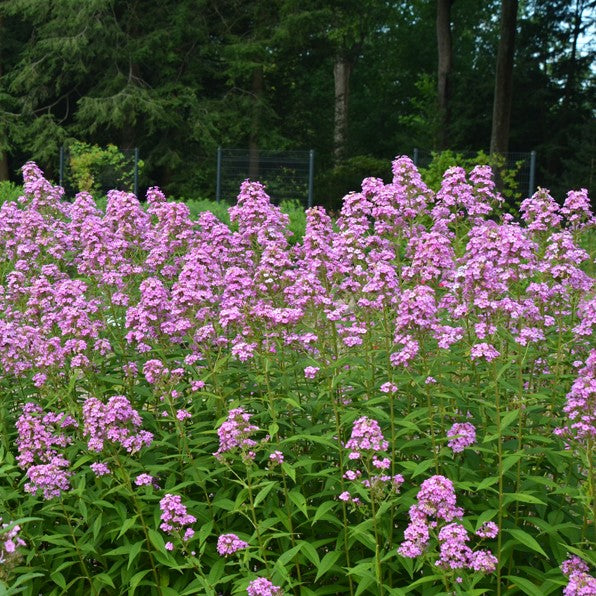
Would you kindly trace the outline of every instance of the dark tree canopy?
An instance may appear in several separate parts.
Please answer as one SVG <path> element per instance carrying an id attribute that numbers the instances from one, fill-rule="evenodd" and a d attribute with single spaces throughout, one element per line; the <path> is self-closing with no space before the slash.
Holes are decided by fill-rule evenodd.
<path id="1" fill-rule="evenodd" d="M 167 192 L 188 196 L 213 196 L 216 146 L 245 147 L 256 158 L 260 149 L 315 148 L 319 177 L 358 155 L 388 161 L 417 147 L 425 149 L 488 150 L 496 121 L 492 111 L 499 43 L 501 2 L 497 0 L 331 1 L 301 0 L 181 0 L 155 3 L 149 0 L 99 0 L 47 2 L 40 0 L 4 0 L 0 5 L 0 179 L 17 178 L 18 168 L 28 159 L 35 159 L 55 178 L 60 145 L 71 140 L 139 148 L 146 165 L 144 184 L 161 184 Z M 511 76 L 509 124 L 505 124 L 509 151 L 538 151 L 539 182 L 558 193 L 565 187 L 589 186 L 594 174 L 594 45 L 595 0 L 529 0 L 519 5 L 514 31 L 516 39 Z"/>

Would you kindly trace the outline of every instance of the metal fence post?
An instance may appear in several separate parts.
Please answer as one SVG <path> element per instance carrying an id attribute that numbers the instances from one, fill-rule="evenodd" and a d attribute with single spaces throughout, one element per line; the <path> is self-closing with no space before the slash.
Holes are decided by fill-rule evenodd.
<path id="1" fill-rule="evenodd" d="M 138 198 L 138 169 L 139 155 L 139 151 L 138 147 L 135 147 L 134 152 L 134 183 L 133 181 L 134 187 L 134 193 Z"/>
<path id="2" fill-rule="evenodd" d="M 419 152 L 418 148 L 414 148 L 413 155 L 413 162 L 415 166 L 418 166 L 419 156 Z"/>
<path id="3" fill-rule="evenodd" d="M 216 202 L 219 203 L 221 196 L 221 177 L 222 155 L 222 148 L 218 146 L 217 153 L 217 158 L 216 181 Z"/>
<path id="4" fill-rule="evenodd" d="M 312 148 L 309 152 L 309 169 L 308 192 L 308 200 L 307 204 L 309 209 L 312 208 L 313 204 L 314 179 L 314 156 L 315 152 Z"/>
<path id="5" fill-rule="evenodd" d="M 535 180 L 536 158 L 536 151 L 531 151 L 530 156 L 530 162 L 529 185 L 529 192 L 528 196 L 530 197 L 534 194 L 535 186 Z"/>
<path id="6" fill-rule="evenodd" d="M 64 146 L 60 146 L 59 157 L 59 186 L 63 187 L 64 175 Z"/>

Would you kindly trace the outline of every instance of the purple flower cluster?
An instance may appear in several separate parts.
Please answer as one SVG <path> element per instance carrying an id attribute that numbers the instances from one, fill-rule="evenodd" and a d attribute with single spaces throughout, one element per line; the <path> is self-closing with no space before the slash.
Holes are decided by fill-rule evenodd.
<path id="1" fill-rule="evenodd" d="M 185 542 L 191 539 L 195 532 L 192 528 L 188 526 L 196 522 L 196 518 L 187 513 L 187 508 L 183 504 L 180 496 L 167 493 L 160 501 L 161 517 L 162 523 L 159 525 L 161 530 L 171 535 L 178 535 Z M 169 550 L 174 550 L 171 542 L 165 547 Z M 167 548 L 170 544 L 171 548 Z"/>
<path id="2" fill-rule="evenodd" d="M 354 423 L 350 439 L 346 443 L 344 447 L 351 451 L 348 456 L 351 461 L 359 460 L 361 465 L 362 469 L 347 470 L 344 475 L 345 479 L 353 482 L 357 482 L 368 490 L 372 499 L 380 499 L 387 488 L 398 494 L 404 479 L 402 475 L 376 474 L 375 470 L 385 471 L 392 467 L 390 457 L 383 456 L 383 452 L 388 448 L 388 443 L 384 438 L 378 422 L 365 416 L 357 419 Z M 344 491 L 338 496 L 341 501 L 355 505 L 361 505 L 359 497 L 354 496 L 348 491 Z"/>
<path id="3" fill-rule="evenodd" d="M 63 430 L 79 426 L 72 417 L 63 413 L 57 413 L 49 412 L 44 414 L 42 408 L 32 403 L 28 403 L 23 406 L 21 415 L 17 421 L 16 425 L 18 433 L 17 444 L 18 452 L 17 461 L 20 467 L 26 471 L 28 481 L 25 485 L 25 490 L 30 493 L 35 494 L 41 489 L 44 499 L 51 499 L 70 489 L 69 478 L 71 474 L 69 468 L 70 464 L 61 451 L 68 445 L 72 443 L 72 437 L 64 434 Z"/>
<path id="4" fill-rule="evenodd" d="M 393 179 L 388 185 L 375 178 L 364 179 L 361 192 L 346 196 L 336 227 L 321 207 L 308 210 L 304 240 L 291 250 L 288 244 L 288 217 L 272 204 L 261 184 L 247 181 L 241 187 L 236 206 L 230 210 L 234 231 L 207 212 L 194 224 L 185 205 L 168 202 L 158 188 L 147 191 L 147 211 L 135 195 L 115 190 L 108 193 L 105 213 L 98 209 L 89 193 L 79 193 L 72 204 L 63 200 L 63 190 L 50 184 L 33 162 L 23 167 L 24 191 L 20 206 L 6 201 L 0 208 L 3 225 L 0 252 L 8 270 L 0 299 L 0 363 L 8 375 L 30 375 L 39 387 L 66 367 L 87 368 L 111 350 L 112 326 L 124 326 L 127 340 L 141 355 L 149 352 L 154 341 L 187 346 L 189 357 L 198 358 L 209 349 L 223 349 L 243 362 L 281 342 L 313 358 L 318 335 L 301 324 L 313 312 L 335 330 L 344 350 L 359 346 L 371 332 L 371 315 L 383 309 L 395 312 L 390 362 L 396 367 L 411 366 L 429 339 L 440 349 L 448 349 L 465 337 L 459 320 L 467 316 L 485 323 L 471 339 L 471 358 L 490 361 L 498 357 L 490 321 L 495 315 L 504 321 L 521 345 L 543 340 L 562 314 L 578 314 L 577 333 L 588 337 L 596 318 L 589 299 L 578 300 L 578 294 L 589 293 L 594 281 L 578 266 L 589 257 L 575 243 L 574 232 L 594 223 L 586 190 L 570 191 L 561 209 L 544 188 L 522 204 L 526 228 L 505 217 L 499 222 L 492 219 L 492 208 L 502 202 L 488 166 L 478 166 L 469 174 L 457 166 L 447 171 L 436 195 L 425 185 L 411 159 L 401 155 L 392 163 Z M 471 223 L 465 253 L 459 257 L 454 229 L 464 219 Z M 305 378 L 313 378 L 315 367 L 306 367 Z M 405 259 L 396 240 L 405 242 Z M 518 285 L 527 285 L 528 291 L 520 295 Z M 158 378 L 148 370 L 149 383 Z"/>
<path id="5" fill-rule="evenodd" d="M 455 423 L 447 432 L 447 438 L 450 439 L 447 446 L 450 447 L 454 453 L 462 452 L 467 447 L 473 445 L 476 441 L 476 429 L 473 424 L 467 422 L 463 423 Z"/>
<path id="6" fill-rule="evenodd" d="M 564 575 L 568 576 L 568 583 L 563 592 L 563 596 L 592 596 L 596 595 L 596 578 L 590 575 L 589 571 L 589 567 L 580 557 L 573 555 L 561 564 L 561 569 Z"/>
<path id="7" fill-rule="evenodd" d="M 242 408 L 236 408 L 229 411 L 227 420 L 222 423 L 217 432 L 219 439 L 219 450 L 213 454 L 216 458 L 221 460 L 226 453 L 240 451 L 244 460 L 253 460 L 256 455 L 253 448 L 257 446 L 257 441 L 251 438 L 254 433 L 260 430 L 258 426 L 250 424 L 250 419 L 253 415 L 248 413 Z"/>
<path id="8" fill-rule="evenodd" d="M 283 594 L 283 593 L 280 587 L 276 586 L 270 581 L 265 578 L 257 578 L 249 583 L 247 588 L 247 592 L 248 596 L 272 596 L 279 595 Z"/>
<path id="9" fill-rule="evenodd" d="M 349 459 L 353 460 L 361 458 L 363 453 L 372 453 L 386 450 L 389 444 L 384 438 L 378 422 L 365 416 L 355 420 L 350 438 L 346 443 L 345 447 L 350 450 Z"/>
<path id="10" fill-rule="evenodd" d="M 138 428 L 143 424 L 141 418 L 137 411 L 133 409 L 127 398 L 119 395 L 110 398 L 106 404 L 95 398 L 88 398 L 83 405 L 84 435 L 88 437 L 88 448 L 93 451 L 103 452 L 105 441 L 109 441 L 125 448 L 128 453 L 133 454 L 137 452 L 144 446 L 149 446 L 153 439 L 152 433 Z"/>
<path id="11" fill-rule="evenodd" d="M 146 473 L 142 473 L 136 477 L 134 482 L 136 486 L 145 486 L 152 485 L 155 489 L 159 489 L 160 487 L 158 483 L 156 478 Z"/>
<path id="12" fill-rule="evenodd" d="M 238 537 L 236 534 L 231 533 L 229 534 L 224 534 L 219 536 L 217 544 L 217 551 L 220 556 L 228 556 L 233 554 L 240 550 L 248 548 L 249 544 Z"/>
<path id="13" fill-rule="evenodd" d="M 3 523 L 2 517 L 0 517 L 0 570 L 3 570 L 7 570 L 16 565 L 20 557 L 18 549 L 26 546 L 25 541 L 19 535 L 21 528 L 18 524 L 10 523 Z M 1 571 L 0 572 L 0 577 L 2 577 Z"/>
<path id="14" fill-rule="evenodd" d="M 417 495 L 417 503 L 411 507 L 409 513 L 410 521 L 404 533 L 404 540 L 397 552 L 404 557 L 413 558 L 420 556 L 429 548 L 432 537 L 435 533 L 439 548 L 439 556 L 435 565 L 448 569 L 466 569 L 486 573 L 494 572 L 498 561 L 489 550 L 473 551 L 467 544 L 470 539 L 467 531 L 462 524 L 454 521 L 463 517 L 464 511 L 456 505 L 456 497 L 452 481 L 443 476 L 437 475 L 424 481 Z M 499 530 L 494 524 L 490 523 L 481 527 L 476 534 L 481 537 L 495 537 Z"/>
<path id="15" fill-rule="evenodd" d="M 563 409 L 568 418 L 567 426 L 555 430 L 555 434 L 564 437 L 566 441 L 581 445 L 585 445 L 596 437 L 596 349 L 592 349 L 583 367 L 579 369 L 577 378 L 574 382 L 570 391 L 566 397 L 566 404 Z"/>

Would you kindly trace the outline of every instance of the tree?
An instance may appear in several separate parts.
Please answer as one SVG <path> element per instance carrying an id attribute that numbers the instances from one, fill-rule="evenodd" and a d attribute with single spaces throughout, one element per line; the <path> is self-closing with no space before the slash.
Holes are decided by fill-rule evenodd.
<path id="1" fill-rule="evenodd" d="M 511 111 L 513 88 L 512 89 L 515 37 L 518 7 L 518 0 L 501 0 L 501 21 L 495 80 L 491 139 L 490 144 L 490 153 L 504 154 L 508 151 Z"/>
<path id="2" fill-rule="evenodd" d="M 453 56 L 451 30 L 451 7 L 454 0 L 437 0 L 436 29 L 438 56 L 438 100 L 440 115 L 440 122 L 439 137 L 438 141 L 440 149 L 446 149 L 449 144 L 449 132 L 451 107 L 450 103 L 451 97 L 451 77 L 453 62 Z"/>

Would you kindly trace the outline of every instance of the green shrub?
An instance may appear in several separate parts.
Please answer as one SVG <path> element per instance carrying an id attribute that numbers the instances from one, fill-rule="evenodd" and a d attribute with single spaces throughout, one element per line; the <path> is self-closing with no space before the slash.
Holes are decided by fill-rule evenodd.
<path id="1" fill-rule="evenodd" d="M 0 181 L 0 204 L 9 201 L 16 201 L 20 195 L 21 196 L 23 192 L 23 188 L 9 181 Z"/>
<path id="2" fill-rule="evenodd" d="M 97 197 L 101 194 L 107 181 L 109 186 L 114 185 L 128 191 L 133 190 L 134 176 L 134 162 L 113 144 L 108 144 L 105 148 L 97 145 L 92 145 L 78 141 L 74 141 L 69 144 L 68 151 L 68 168 L 67 181 L 75 191 L 86 191 Z M 145 164 L 139 159 L 138 166 L 139 173 Z"/>

